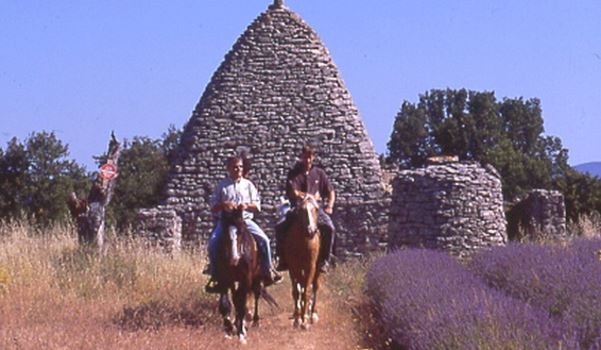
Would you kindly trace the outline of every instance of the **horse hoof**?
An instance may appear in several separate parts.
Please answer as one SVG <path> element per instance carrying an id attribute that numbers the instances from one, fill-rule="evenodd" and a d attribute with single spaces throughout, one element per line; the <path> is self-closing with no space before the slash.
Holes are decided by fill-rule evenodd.
<path id="1" fill-rule="evenodd" d="M 310 327 L 311 326 L 307 323 L 303 323 L 302 325 L 301 323 L 301 329 L 305 331 L 308 331 Z"/>
<path id="2" fill-rule="evenodd" d="M 301 324 L 300 320 L 296 319 L 295 319 L 293 323 L 293 327 L 295 328 L 299 328 L 299 327 Z"/>
<path id="3" fill-rule="evenodd" d="M 319 320 L 319 315 L 318 317 L 317 313 L 314 313 L 312 314 L 310 319 L 313 324 L 318 322 Z"/>
<path id="4" fill-rule="evenodd" d="M 240 336 L 239 337 L 239 343 L 243 345 L 246 345 L 247 343 L 246 337 L 242 335 Z"/>

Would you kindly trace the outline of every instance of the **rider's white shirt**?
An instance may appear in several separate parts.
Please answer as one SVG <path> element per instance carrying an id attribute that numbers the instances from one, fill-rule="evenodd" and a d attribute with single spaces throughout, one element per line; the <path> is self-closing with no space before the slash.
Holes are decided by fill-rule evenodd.
<path id="1" fill-rule="evenodd" d="M 257 206 L 257 210 L 261 211 L 260 202 L 258 191 L 252 182 L 246 178 L 242 178 L 236 182 L 229 177 L 227 177 L 220 181 L 215 188 L 210 198 L 210 206 L 212 207 L 219 203 L 226 201 L 230 201 L 237 204 L 246 203 L 253 203 Z M 254 216 L 251 211 L 245 210 L 243 213 L 243 219 L 252 219 Z"/>

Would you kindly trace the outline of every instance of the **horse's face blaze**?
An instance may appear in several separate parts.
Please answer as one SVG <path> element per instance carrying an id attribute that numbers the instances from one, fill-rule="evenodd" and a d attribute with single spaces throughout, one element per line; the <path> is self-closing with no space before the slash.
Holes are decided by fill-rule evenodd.
<path id="1" fill-rule="evenodd" d="M 301 214 L 302 222 L 303 226 L 307 228 L 307 233 L 310 237 L 314 236 L 317 231 L 317 225 L 318 209 L 317 204 L 314 199 L 311 197 L 303 201 L 301 208 Z"/>

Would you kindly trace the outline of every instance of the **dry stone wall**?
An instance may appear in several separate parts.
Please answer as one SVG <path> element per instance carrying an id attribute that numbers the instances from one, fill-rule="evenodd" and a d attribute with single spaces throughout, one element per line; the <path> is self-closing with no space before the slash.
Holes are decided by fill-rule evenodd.
<path id="1" fill-rule="evenodd" d="M 206 239 L 213 225 L 208 203 L 212 189 L 225 175 L 224 163 L 227 157 L 243 152 L 249 157 L 253 167 L 248 177 L 257 185 L 262 197 L 262 211 L 256 219 L 269 235 L 273 235 L 276 207 L 284 191 L 284 183 L 288 169 L 294 165 L 302 143 L 310 142 L 318 147 L 318 161 L 328 174 L 337 194 L 337 199 L 333 218 L 338 230 L 337 255 L 354 254 L 381 247 L 386 238 L 388 198 L 381 182 L 382 175 L 378 159 L 358 112 L 328 51 L 314 31 L 297 15 L 280 2 L 276 1 L 254 20 L 236 42 L 215 73 L 184 128 L 176 159 L 170 173 L 164 206 L 173 209 L 182 220 L 182 236 L 185 241 Z"/>
<path id="2" fill-rule="evenodd" d="M 483 167 L 473 162 L 452 163 L 432 165 L 422 168 L 400 171 L 394 180 L 389 229 L 389 248 L 395 248 L 407 246 L 447 250 L 457 256 L 465 256 L 477 249 L 488 246 L 503 245 L 507 243 L 506 221 L 503 209 L 503 202 L 501 182 L 498 172 L 491 166 Z"/>
<path id="3" fill-rule="evenodd" d="M 309 25 L 285 6 L 281 0 L 277 0 L 248 26 L 227 54 L 209 82 L 185 127 L 170 173 L 164 201 L 158 208 L 140 212 L 141 224 L 139 230 L 149 236 L 195 245 L 206 240 L 214 224 L 208 202 L 212 189 L 225 175 L 224 161 L 233 154 L 245 153 L 253 165 L 249 177 L 257 186 L 262 196 L 262 212 L 255 218 L 268 235 L 272 235 L 279 198 L 284 195 L 284 182 L 288 169 L 294 165 L 301 146 L 308 141 L 318 147 L 318 163 L 329 175 L 338 197 L 333 217 L 338 230 L 336 254 L 341 256 L 361 254 L 386 247 L 413 246 L 446 249 L 457 255 L 464 255 L 480 247 L 505 244 L 507 239 L 501 184 L 498 173 L 491 167 L 483 167 L 476 163 L 443 162 L 423 168 L 398 172 L 382 171 L 372 143 L 349 93 L 327 49 Z M 531 214 L 545 227 L 561 225 L 551 219 L 562 210 L 555 204 L 549 204 L 547 214 Z"/>
<path id="4" fill-rule="evenodd" d="M 545 234 L 551 237 L 562 238 L 567 235 L 565 205 L 564 196 L 558 191 L 540 189 L 536 189 L 529 192 L 527 196 L 512 207 L 508 214 L 508 234 L 511 239 L 519 239 L 529 235 Z"/>
<path id="5" fill-rule="evenodd" d="M 182 239 L 182 220 L 173 209 L 159 206 L 157 208 L 138 210 L 138 225 L 137 230 L 142 233 L 149 243 L 154 246 L 161 247 L 168 252 L 176 252 L 181 249 Z"/>

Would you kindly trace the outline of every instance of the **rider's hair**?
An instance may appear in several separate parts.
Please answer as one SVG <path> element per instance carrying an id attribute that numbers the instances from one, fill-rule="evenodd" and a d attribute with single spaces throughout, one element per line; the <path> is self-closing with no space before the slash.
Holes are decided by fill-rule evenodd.
<path id="1" fill-rule="evenodd" d="M 228 158 L 226 162 L 226 166 L 230 167 L 229 166 L 234 164 L 235 163 L 240 162 L 244 163 L 244 161 L 242 157 L 238 155 L 236 155 Z"/>
<path id="2" fill-rule="evenodd" d="M 315 155 L 316 153 L 315 147 L 313 145 L 309 144 L 304 144 L 301 149 L 301 154 Z"/>

